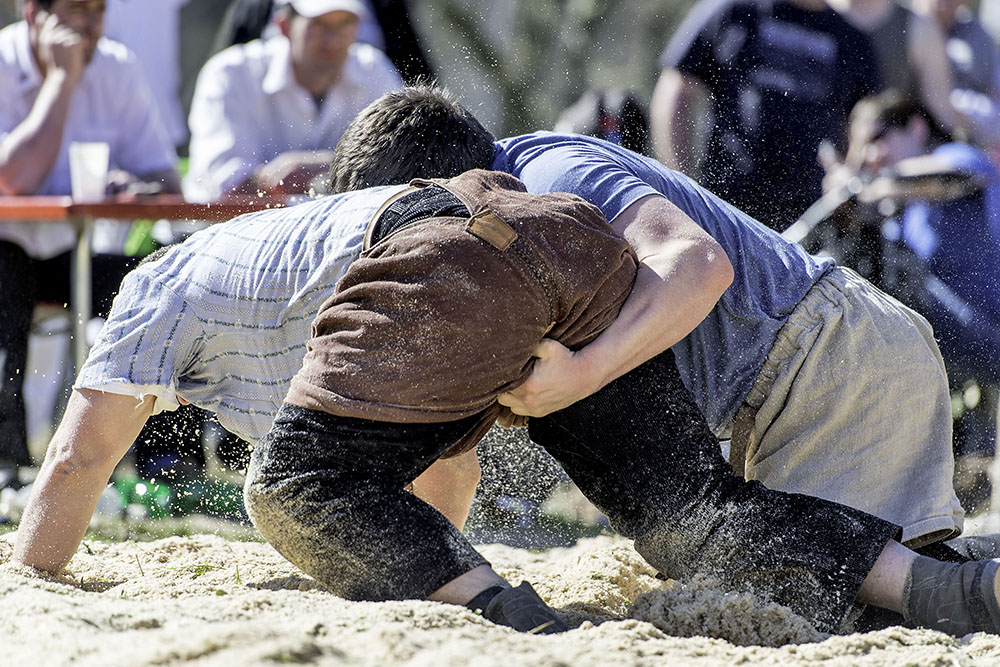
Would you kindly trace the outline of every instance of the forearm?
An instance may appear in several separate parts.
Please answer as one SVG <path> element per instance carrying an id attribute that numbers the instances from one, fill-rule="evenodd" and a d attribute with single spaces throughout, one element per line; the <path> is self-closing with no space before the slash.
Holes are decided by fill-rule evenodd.
<path id="1" fill-rule="evenodd" d="M 195 200 L 213 202 L 234 194 L 257 194 L 258 189 L 254 180 L 254 170 L 259 166 L 234 152 L 216 153 L 208 154 L 207 147 L 197 147 L 192 139 L 190 161 L 190 169 L 186 177 L 186 183 L 192 187 L 184 194 Z"/>
<path id="2" fill-rule="evenodd" d="M 616 320 L 590 344 L 574 353 L 553 340 L 543 339 L 533 352 L 535 359 L 531 375 L 518 387 L 499 396 L 497 401 L 519 415 L 542 416 L 562 409 L 588 395 L 670 347 L 690 333 L 714 307 L 733 279 L 733 268 L 721 246 L 691 219 L 663 196 L 649 195 L 631 204 L 611 223 L 627 239 L 640 261 L 636 281 Z"/>
<path id="3" fill-rule="evenodd" d="M 0 193 L 7 195 L 17 195 L 34 194 L 44 182 L 58 157 L 75 82 L 70 76 L 56 70 L 46 77 L 29 115 L 0 143 Z"/>
<path id="4" fill-rule="evenodd" d="M 176 170 L 172 168 L 156 172 L 139 175 L 136 178 L 145 183 L 156 183 L 160 185 L 160 191 L 169 194 L 181 194 L 181 185 L 179 176 Z"/>
<path id="5" fill-rule="evenodd" d="M 920 99 L 938 123 L 951 132 L 961 136 L 969 130 L 970 120 L 951 103 L 951 95 L 954 82 L 946 50 L 945 39 L 937 25 L 925 17 L 914 16 L 910 29 L 907 47 L 910 60 L 914 63 L 919 85 Z"/>
<path id="6" fill-rule="evenodd" d="M 151 412 L 154 399 L 150 396 L 140 403 L 132 397 L 89 390 L 73 390 L 63 418 L 51 443 L 20 524 L 14 551 L 14 559 L 23 564 L 50 572 L 58 572 L 68 563 L 83 537 L 99 497 L 116 465 L 131 445 Z"/>
<path id="7" fill-rule="evenodd" d="M 234 190 L 249 194 L 260 192 L 275 194 L 294 194 L 307 193 L 314 178 L 328 173 L 333 151 L 323 150 L 293 150 L 280 154 L 267 163 L 256 168 L 248 179 Z"/>
<path id="8" fill-rule="evenodd" d="M 31 500 L 22 516 L 13 558 L 22 564 L 57 574 L 66 566 L 81 542 L 100 495 L 108 481 L 116 462 L 108 459 L 74 462 L 63 444 L 54 442 L 34 484 Z"/>
<path id="9" fill-rule="evenodd" d="M 698 157 L 696 148 L 697 124 L 695 120 L 695 110 L 699 103 L 696 84 L 686 81 L 684 75 L 674 70 L 663 70 L 654 90 L 650 108 L 651 127 L 656 157 L 670 168 L 689 174 L 693 173 L 697 165 Z"/>
<path id="10" fill-rule="evenodd" d="M 594 391 L 671 347 L 689 334 L 711 311 L 732 280 L 732 268 L 726 256 L 716 244 L 684 239 L 669 246 L 663 254 L 647 258 L 641 262 L 633 289 L 615 322 L 589 345 L 577 353 L 595 381 Z"/>

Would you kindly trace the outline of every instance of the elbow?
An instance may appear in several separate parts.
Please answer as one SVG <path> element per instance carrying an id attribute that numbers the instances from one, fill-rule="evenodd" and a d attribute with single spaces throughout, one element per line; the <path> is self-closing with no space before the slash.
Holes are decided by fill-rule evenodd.
<path id="1" fill-rule="evenodd" d="M 35 194 L 38 185 L 29 182 L 25 179 L 16 173 L 13 173 L 6 169 L 0 170 L 0 195 L 7 196 L 26 196 Z"/>
<path id="2" fill-rule="evenodd" d="M 735 277 L 735 272 L 732 264 L 728 256 L 720 245 L 714 239 L 709 242 L 703 243 L 702 254 L 703 269 L 701 273 L 704 277 L 706 289 L 710 290 L 720 297 L 732 283 Z"/>
<path id="3" fill-rule="evenodd" d="M 49 171 L 48 167 L 43 171 L 39 171 L 39 166 L 14 155 L 6 144 L 0 144 L 0 195 L 7 196 L 26 196 L 35 194 L 42 184 Z"/>
<path id="4" fill-rule="evenodd" d="M 46 456 L 46 464 L 53 479 L 74 479 L 85 473 L 95 470 L 112 470 L 121 458 L 115 451 L 116 447 L 106 446 L 97 446 L 93 443 L 74 439 L 70 440 L 57 439 L 53 441 Z"/>

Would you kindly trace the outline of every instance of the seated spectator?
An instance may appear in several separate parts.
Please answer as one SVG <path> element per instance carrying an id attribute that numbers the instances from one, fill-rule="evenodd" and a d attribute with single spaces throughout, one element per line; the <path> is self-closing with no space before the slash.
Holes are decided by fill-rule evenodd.
<path id="1" fill-rule="evenodd" d="M 261 191 L 278 194 L 306 193 L 313 178 L 327 171 L 333 148 L 356 113 L 384 93 L 404 85 L 398 73 L 383 53 L 354 39 L 366 9 L 359 0 L 283 0 L 276 18 L 281 35 L 229 48 L 210 58 L 198 77 L 190 115 L 190 169 L 185 182 L 185 193 L 192 199 L 210 202 L 234 193 L 252 194 Z"/>
<path id="2" fill-rule="evenodd" d="M 970 9 L 966 0 L 914 0 L 914 10 L 936 21 L 943 32 L 946 40 L 946 51 L 953 77 L 952 104 L 969 118 L 972 138 L 986 147 L 1000 150 L 1000 49 Z"/>
<path id="3" fill-rule="evenodd" d="M 179 192 L 179 179 L 174 167 L 176 156 L 138 64 L 125 47 L 102 37 L 105 0 L 24 0 L 22 21 L 0 30 L 0 193 L 6 195 L 67 194 L 71 192 L 68 147 L 72 141 L 97 141 L 109 144 L 111 165 L 137 181 L 156 182 L 163 191 Z M 70 223 L 0 223 L 0 287 L 4 294 L 5 306 L 0 331 L 0 465 L 0 484 L 13 481 L 15 466 L 30 463 L 27 450 L 22 389 L 31 315 L 37 300 L 69 302 L 70 251 L 75 245 L 75 231 Z M 94 263 L 97 311 L 110 306 L 110 297 L 134 259 L 99 255 Z"/>
<path id="4" fill-rule="evenodd" d="M 892 91 L 859 102 L 851 117 L 851 139 L 846 166 L 836 178 L 858 175 L 867 185 L 861 198 L 873 201 L 890 197 L 904 204 L 901 212 L 880 227 L 890 240 L 898 241 L 923 262 L 929 278 L 919 288 L 919 296 L 907 297 L 931 321 L 950 372 L 959 371 L 992 382 L 1000 382 L 1000 263 L 995 260 L 1000 256 L 1000 174 L 985 153 L 969 144 L 955 142 L 935 124 L 929 112 L 916 102 Z"/>
<path id="5" fill-rule="evenodd" d="M 872 49 L 865 36 L 830 9 L 823 0 L 703 0 L 692 9 L 661 55 L 662 71 L 651 101 L 651 125 L 657 157 L 670 167 L 695 176 L 698 107 L 707 99 L 710 123 L 703 167 L 698 173 L 700 184 L 774 229 L 783 230 L 820 196 L 823 171 L 817 160 L 817 152 L 824 140 L 842 146 L 851 107 L 861 98 L 878 91 L 880 83 Z"/>
<path id="6" fill-rule="evenodd" d="M 357 41 L 371 45 L 385 52 L 407 83 L 433 79 L 434 73 L 410 19 L 406 0 L 363 0 L 368 13 L 359 29 Z M 232 0 L 216 35 L 212 52 L 217 52 L 236 44 L 244 43 L 267 36 L 266 29 L 270 26 L 275 0 Z"/>

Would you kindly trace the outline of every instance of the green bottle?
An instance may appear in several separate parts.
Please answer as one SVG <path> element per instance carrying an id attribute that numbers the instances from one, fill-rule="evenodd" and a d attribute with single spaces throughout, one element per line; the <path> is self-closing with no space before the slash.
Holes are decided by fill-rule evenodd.
<path id="1" fill-rule="evenodd" d="M 126 505 L 140 505 L 145 508 L 149 518 L 156 519 L 166 518 L 174 514 L 172 509 L 174 494 L 166 484 L 152 482 L 139 478 L 120 478 L 114 481 L 114 485 L 121 495 Z"/>

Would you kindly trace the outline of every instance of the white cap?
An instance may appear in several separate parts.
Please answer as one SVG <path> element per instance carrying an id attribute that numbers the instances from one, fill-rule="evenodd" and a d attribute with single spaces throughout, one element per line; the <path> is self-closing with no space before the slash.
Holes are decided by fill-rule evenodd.
<path id="1" fill-rule="evenodd" d="M 367 13 L 365 5 L 361 0 L 278 0 L 275 4 L 279 7 L 290 5 L 296 13 L 307 18 L 314 18 L 333 11 L 348 11 L 360 17 L 365 17 Z"/>

